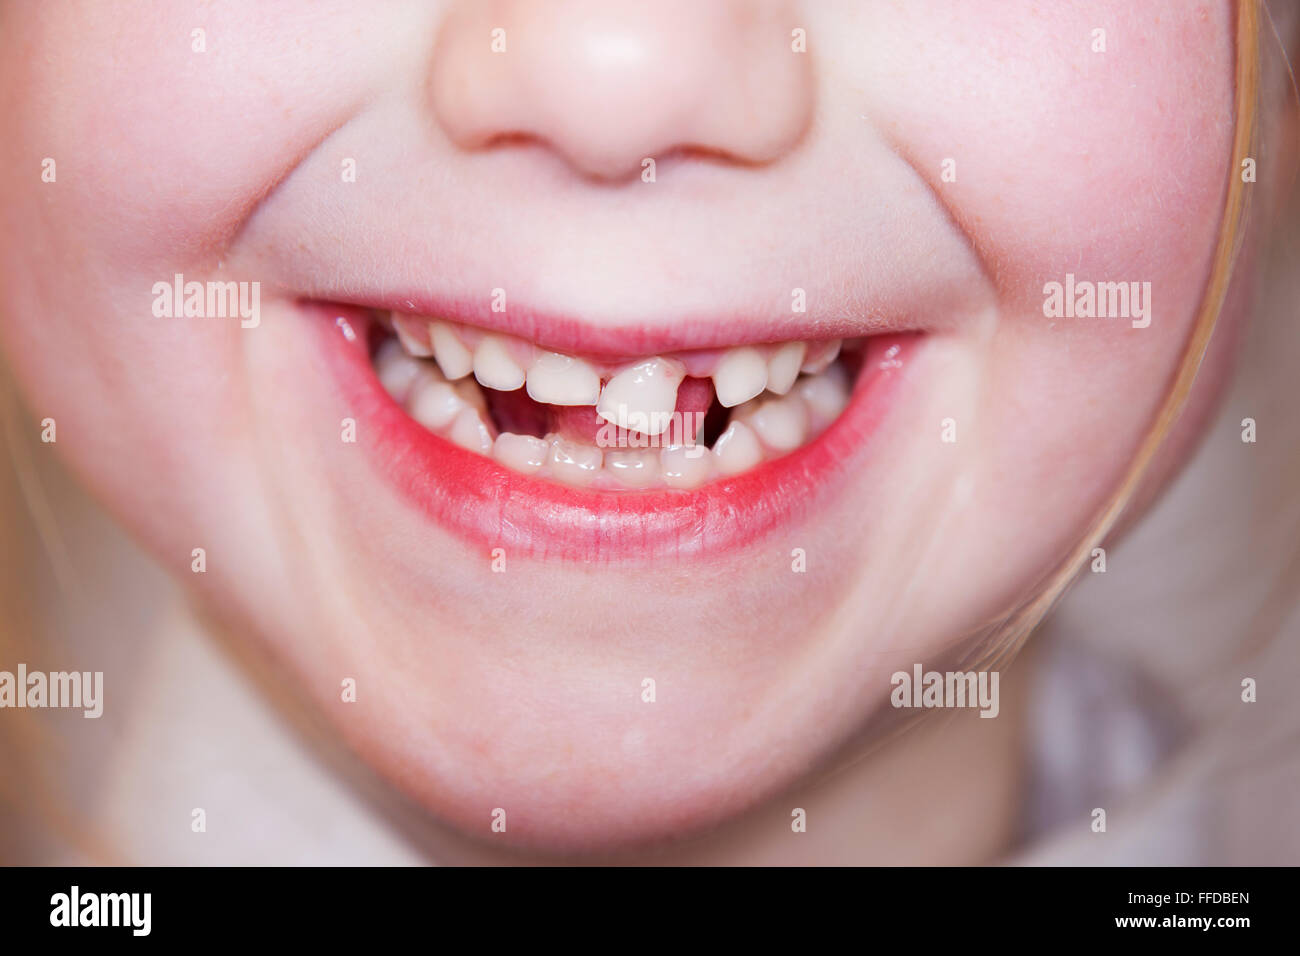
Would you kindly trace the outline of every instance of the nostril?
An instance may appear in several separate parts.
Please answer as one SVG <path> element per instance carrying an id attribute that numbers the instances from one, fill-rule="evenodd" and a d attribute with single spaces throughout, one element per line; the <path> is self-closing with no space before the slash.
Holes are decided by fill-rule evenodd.
<path id="1" fill-rule="evenodd" d="M 479 148 L 487 150 L 499 148 L 545 146 L 545 142 L 538 136 L 524 131 L 504 131 L 506 132 L 487 133 L 480 143 L 473 144 Z M 472 145 L 468 143 L 464 145 Z"/>
<path id="2" fill-rule="evenodd" d="M 683 143 L 670 149 L 629 158 L 614 156 L 588 156 L 580 163 L 570 160 L 567 165 L 579 168 L 583 175 L 598 184 L 616 185 L 632 180 L 655 182 L 663 171 L 678 163 L 694 162 L 745 167 L 761 165 L 761 160 L 731 154 L 719 149 Z M 462 148 L 475 151 L 520 150 L 538 149 L 558 153 L 555 145 L 543 136 L 521 131 L 491 133 L 477 141 L 466 138 L 461 144 Z"/>
<path id="3" fill-rule="evenodd" d="M 455 5 L 441 27 L 431 65 L 432 107 L 451 141 L 468 150 L 537 145 L 550 150 L 586 179 L 619 180 L 641 174 L 644 160 L 683 159 L 751 165 L 773 162 L 797 146 L 812 119 L 814 92 L 810 54 L 793 52 L 789 39 L 790 14 L 782 3 L 765 4 L 757 16 L 751 0 L 712 0 L 709 4 L 664 0 L 654 5 L 562 0 L 542 5 L 530 2 L 465 3 Z M 505 49 L 494 54 L 487 39 L 495 28 L 505 30 Z"/>

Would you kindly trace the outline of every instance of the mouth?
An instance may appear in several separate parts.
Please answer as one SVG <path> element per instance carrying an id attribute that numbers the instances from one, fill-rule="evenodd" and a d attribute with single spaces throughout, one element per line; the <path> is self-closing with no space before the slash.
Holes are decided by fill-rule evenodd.
<path id="1" fill-rule="evenodd" d="M 865 469 L 872 433 L 921 336 L 915 333 L 741 343 L 709 348 L 661 348 L 649 354 L 553 349 L 526 338 L 440 316 L 313 301 L 306 305 L 324 335 L 327 354 L 357 412 L 358 441 L 372 446 L 376 465 L 425 516 L 480 547 L 590 562 L 627 561 L 710 554 L 735 549 L 797 522 Z"/>

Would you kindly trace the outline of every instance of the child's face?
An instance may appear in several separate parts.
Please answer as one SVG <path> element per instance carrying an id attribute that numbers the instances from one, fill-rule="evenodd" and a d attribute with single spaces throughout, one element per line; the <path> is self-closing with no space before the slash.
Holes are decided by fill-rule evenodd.
<path id="1" fill-rule="evenodd" d="M 888 699 L 893 671 L 943 666 L 952 647 L 1022 599 L 1078 540 L 1124 473 L 1170 384 L 1206 281 L 1230 174 L 1234 35 L 1228 2 L 627 2 L 349 2 L 95 3 L 0 7 L 0 279 L 3 345 L 35 417 L 57 422 L 57 449 L 169 567 L 265 644 L 366 759 L 445 818 L 487 837 L 498 806 L 516 842 L 572 848 L 658 836 L 731 815 L 794 780 L 864 726 Z M 692 460 L 605 448 L 598 475 L 579 466 L 595 442 L 590 390 L 581 365 L 561 369 L 537 403 L 511 387 L 538 344 L 582 360 L 602 383 L 626 366 L 665 355 L 623 398 L 675 408 L 668 379 L 723 420 L 731 445 Z M 542 440 L 481 453 L 432 435 L 382 390 L 360 341 L 386 332 L 362 307 L 447 316 L 487 382 L 435 389 L 432 359 L 421 359 L 422 412 L 465 446 L 503 430 Z M 789 392 L 800 402 L 728 412 L 705 382 L 735 398 L 785 377 L 771 344 L 807 340 L 806 361 L 833 339 L 867 339 L 824 373 L 803 375 Z M 158 315 L 177 273 L 187 282 L 258 282 L 257 319 Z M 1128 317 L 1045 316 L 1051 283 L 1136 283 Z M 574 443 L 534 475 L 540 442 L 558 430 Z M 484 328 L 519 336 L 496 357 L 478 341 Z M 859 381 L 845 411 L 834 419 L 841 372 Z M 403 360 L 385 351 L 388 387 L 401 396 Z M 456 375 L 454 347 L 437 356 Z"/>

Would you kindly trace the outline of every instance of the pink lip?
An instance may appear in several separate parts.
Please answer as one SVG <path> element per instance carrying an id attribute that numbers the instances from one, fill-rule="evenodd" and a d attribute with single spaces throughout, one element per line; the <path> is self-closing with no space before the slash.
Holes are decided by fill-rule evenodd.
<path id="1" fill-rule="evenodd" d="M 487 300 L 434 299 L 422 293 L 403 294 L 390 292 L 372 295 L 354 290 L 347 297 L 348 303 L 377 310 L 438 317 L 488 330 L 517 336 L 549 350 L 594 357 L 621 358 L 758 343 L 837 338 L 844 339 L 917 331 L 917 317 L 904 314 L 878 314 L 861 318 L 829 317 L 813 319 L 804 314 L 761 318 L 741 314 L 733 317 L 713 315 L 698 322 L 682 317 L 670 324 L 631 323 L 620 325 L 595 325 L 576 317 L 544 312 L 511 302 L 507 311 L 493 312 Z"/>
<path id="2" fill-rule="evenodd" d="M 359 440 L 369 445 L 375 467 L 417 510 L 470 543 L 489 549 L 501 546 L 511 553 L 586 562 L 628 562 L 718 554 L 741 548 L 777 528 L 800 519 L 834 496 L 870 453 L 868 439 L 891 405 L 890 396 L 903 377 L 919 336 L 909 334 L 881 335 L 870 339 L 852 400 L 836 422 L 810 445 L 734 478 L 717 481 L 693 491 L 608 492 L 574 489 L 509 471 L 486 457 L 466 451 L 417 425 L 382 389 L 371 367 L 367 345 L 372 319 L 363 308 L 312 302 L 305 308 L 328 363 L 357 414 Z M 879 367 L 884 350 L 898 346 L 888 369 Z M 345 335 L 344 321 L 355 334 Z"/>

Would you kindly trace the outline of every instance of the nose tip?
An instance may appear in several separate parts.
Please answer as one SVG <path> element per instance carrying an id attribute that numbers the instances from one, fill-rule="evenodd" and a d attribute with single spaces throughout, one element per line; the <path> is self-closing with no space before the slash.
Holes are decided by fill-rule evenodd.
<path id="1" fill-rule="evenodd" d="M 796 146 L 812 115 L 813 85 L 809 54 L 793 50 L 790 36 L 797 23 L 785 2 L 774 0 L 660 0 L 654 4 L 582 0 L 495 0 L 461 0 L 443 19 L 434 50 L 431 81 L 432 111 L 451 140 L 465 149 L 483 148 L 523 138 L 547 145 L 584 176 L 615 180 L 641 171 L 643 160 L 676 151 L 693 151 L 744 164 L 770 163 Z"/>

